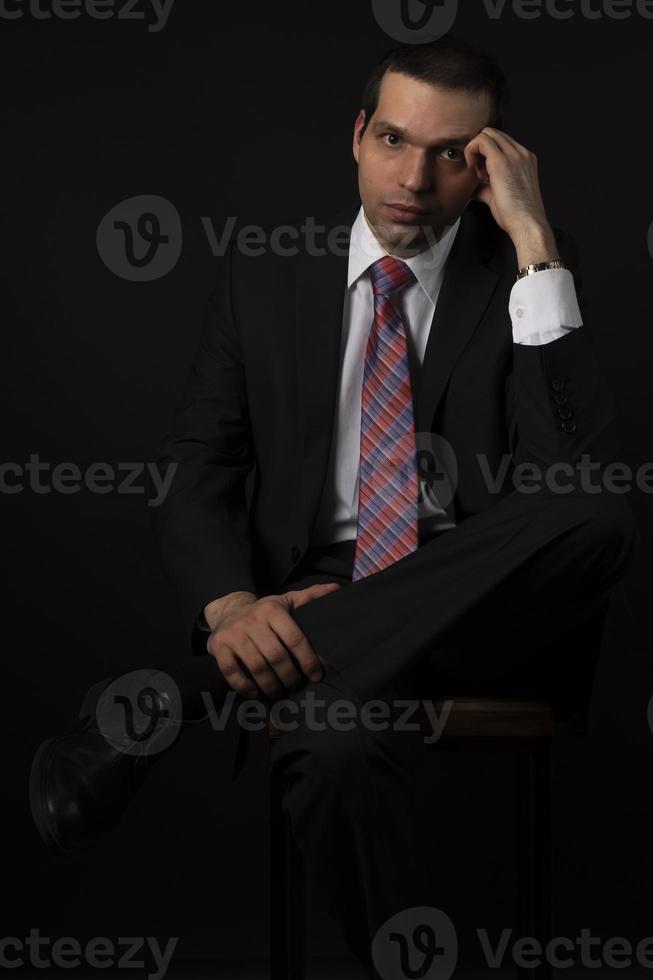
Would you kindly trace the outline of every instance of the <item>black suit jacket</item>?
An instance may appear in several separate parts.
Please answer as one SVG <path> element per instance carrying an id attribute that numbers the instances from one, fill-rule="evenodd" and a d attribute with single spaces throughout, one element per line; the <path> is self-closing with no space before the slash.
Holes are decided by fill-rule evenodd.
<path id="1" fill-rule="evenodd" d="M 360 206 L 358 202 L 323 222 L 329 228 L 340 227 L 338 254 L 311 255 L 298 239 L 297 256 L 277 255 L 270 248 L 256 258 L 231 247 L 219 266 L 197 350 L 169 432 L 157 449 L 156 462 L 162 474 L 171 463 L 177 468 L 165 503 L 152 510 L 165 569 L 178 594 L 186 627 L 192 635 L 198 615 L 209 601 L 234 590 L 250 590 L 260 595 L 278 591 L 308 548 L 328 464 L 340 360 L 341 328 L 348 262 L 347 236 Z M 414 380 L 416 431 L 433 431 L 448 439 L 457 457 L 458 475 L 450 511 L 458 523 L 490 507 L 514 488 L 510 475 L 518 463 L 576 462 L 584 452 L 601 463 L 617 457 L 618 447 L 613 403 L 600 374 L 591 327 L 587 322 L 575 246 L 567 235 L 556 230 L 559 253 L 574 275 L 585 325 L 542 347 L 514 345 L 508 303 L 516 272 L 515 248 L 484 205 L 472 201 L 464 212 L 446 267 L 421 370 Z M 487 486 L 477 455 L 487 460 L 487 470 L 495 474 L 506 453 L 510 459 L 505 481 L 496 493 Z M 556 382 L 566 382 L 567 405 L 556 404 Z"/>

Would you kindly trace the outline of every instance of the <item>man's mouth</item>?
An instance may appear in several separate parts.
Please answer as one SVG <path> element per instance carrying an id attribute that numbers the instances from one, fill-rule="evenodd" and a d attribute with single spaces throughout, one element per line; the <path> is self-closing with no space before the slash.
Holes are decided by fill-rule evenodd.
<path id="1" fill-rule="evenodd" d="M 394 220 L 403 223 L 418 223 L 420 219 L 424 219 L 430 213 L 426 210 L 412 206 L 408 206 L 399 204 L 388 204 L 384 206 Z"/>

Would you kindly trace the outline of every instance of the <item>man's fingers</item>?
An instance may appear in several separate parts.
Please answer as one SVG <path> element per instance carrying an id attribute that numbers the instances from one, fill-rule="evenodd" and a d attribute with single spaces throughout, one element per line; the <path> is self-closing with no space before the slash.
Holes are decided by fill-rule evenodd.
<path id="1" fill-rule="evenodd" d="M 476 158 L 481 157 L 486 157 L 492 153 L 502 152 L 501 148 L 495 139 L 492 138 L 489 133 L 483 131 L 476 136 L 465 146 L 463 151 L 466 159 L 469 163 L 471 157 L 472 162 L 476 162 Z"/>
<path id="2" fill-rule="evenodd" d="M 219 648 L 215 653 L 211 652 L 224 678 L 232 689 L 244 698 L 250 698 L 258 696 L 259 692 L 256 686 L 251 679 L 243 670 L 234 650 L 222 642 Z"/>
<path id="3" fill-rule="evenodd" d="M 223 675 L 229 684 L 239 693 L 249 697 L 255 696 L 260 692 L 273 699 L 285 691 L 277 676 L 252 639 L 247 634 L 240 634 L 229 647 L 222 643 L 216 659 Z"/>
<path id="4" fill-rule="evenodd" d="M 476 170 L 477 177 L 481 180 L 485 181 L 489 181 L 489 176 L 486 164 L 486 158 L 484 154 L 480 152 L 480 145 L 473 141 L 465 147 L 463 151 L 468 168 Z"/>
<path id="5" fill-rule="evenodd" d="M 286 647 L 296 659 L 303 673 L 313 681 L 321 681 L 323 674 L 324 662 L 313 650 L 309 642 L 290 615 L 286 618 L 279 618 L 278 622 L 272 625 Z M 340 589 L 340 584 L 331 582 L 316 584 L 300 590 L 291 590 L 283 595 L 290 610 L 298 608 L 320 597 Z"/>
<path id="6" fill-rule="evenodd" d="M 493 162 L 500 166 L 508 154 L 513 152 L 511 147 L 507 142 L 502 145 L 487 132 L 483 131 L 467 144 L 463 151 L 468 167 L 476 167 L 481 179 L 489 181 L 489 173 Z"/>
<path id="7" fill-rule="evenodd" d="M 217 634 L 207 645 L 207 650 L 215 659 L 227 683 L 242 697 L 255 697 L 262 693 L 271 700 L 275 700 L 289 690 L 300 689 L 308 677 L 315 681 L 320 680 L 323 672 L 322 663 L 314 653 L 310 644 L 288 610 L 278 605 L 266 622 L 249 623 L 247 632 L 241 629 L 224 638 Z"/>
<path id="8" fill-rule="evenodd" d="M 316 681 L 322 678 L 323 671 L 321 662 L 313 650 L 309 641 L 293 618 L 290 612 L 279 609 L 270 619 L 271 626 L 285 647 L 296 661 L 304 674 L 312 680 Z"/>
<path id="9" fill-rule="evenodd" d="M 303 686 L 305 679 L 293 656 L 286 648 L 269 622 L 251 629 L 249 634 L 253 642 L 272 669 L 274 673 L 284 687 L 291 690 Z"/>
<path id="10" fill-rule="evenodd" d="M 284 594 L 288 601 L 290 608 L 297 608 L 323 595 L 327 594 L 340 588 L 340 583 L 320 583 L 298 590 L 290 590 Z"/>
<path id="11" fill-rule="evenodd" d="M 274 701 L 285 693 L 285 688 L 279 681 L 274 670 L 261 654 L 256 657 L 249 657 L 247 662 L 236 653 L 236 658 L 245 676 L 251 676 L 259 692 L 266 696 L 270 701 Z"/>
<path id="12" fill-rule="evenodd" d="M 518 143 L 515 139 L 505 132 L 492 127 L 485 127 L 485 132 L 493 138 L 496 143 L 503 149 L 511 148 L 518 151 L 523 154 L 528 154 L 529 151 L 523 145 Z"/>

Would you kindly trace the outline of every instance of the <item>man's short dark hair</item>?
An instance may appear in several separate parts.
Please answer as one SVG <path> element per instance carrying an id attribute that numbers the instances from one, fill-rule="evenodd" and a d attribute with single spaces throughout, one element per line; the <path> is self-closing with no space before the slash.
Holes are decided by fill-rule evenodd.
<path id="1" fill-rule="evenodd" d="M 489 92 L 492 108 L 491 118 L 487 125 L 503 130 L 510 97 L 509 86 L 505 76 L 492 55 L 448 33 L 439 39 L 420 44 L 402 44 L 389 51 L 372 71 L 364 87 L 362 107 L 365 112 L 365 125 L 361 133 L 362 136 L 378 105 L 381 83 L 386 72 L 393 71 L 450 90 L 460 90 L 470 92 Z"/>

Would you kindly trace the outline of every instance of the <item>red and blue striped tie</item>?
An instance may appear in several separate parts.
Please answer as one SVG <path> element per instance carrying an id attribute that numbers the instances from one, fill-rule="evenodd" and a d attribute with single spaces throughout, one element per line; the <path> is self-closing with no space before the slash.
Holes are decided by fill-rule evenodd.
<path id="1" fill-rule="evenodd" d="M 389 255 L 374 263 L 370 270 L 374 299 L 374 319 L 366 349 L 362 388 L 359 500 L 357 534 L 352 581 L 379 571 L 415 550 L 418 545 L 418 478 L 416 460 L 416 445 L 412 390 L 408 358 L 405 323 L 393 297 L 415 277 L 407 264 Z"/>

